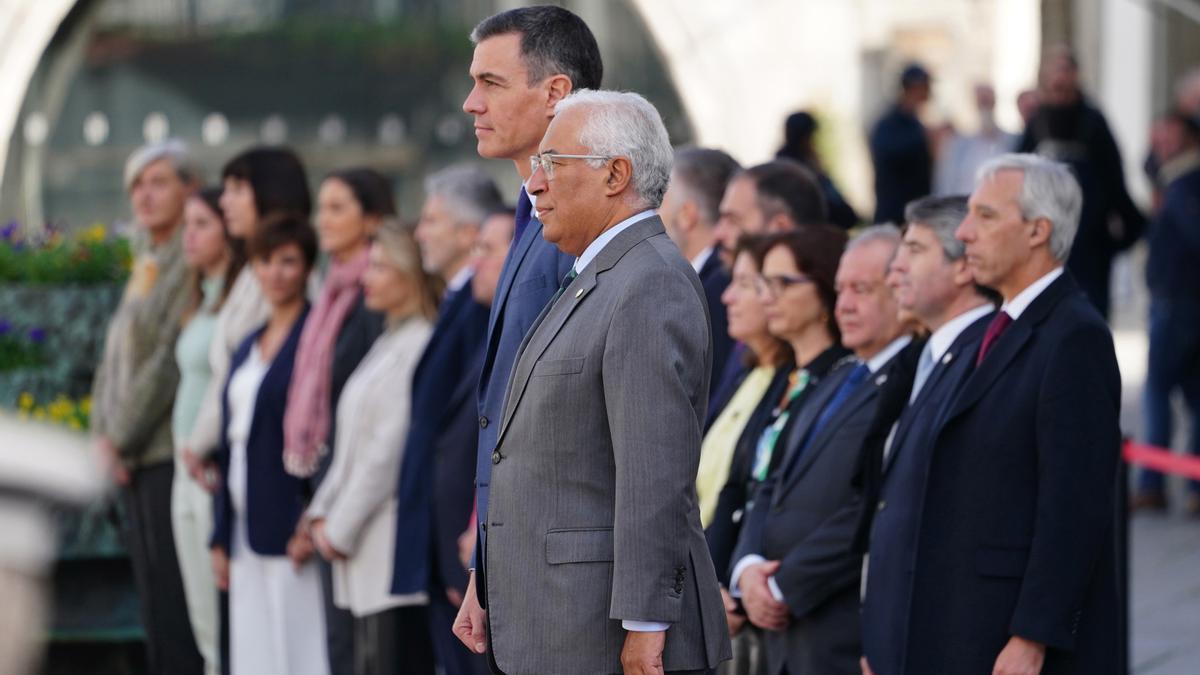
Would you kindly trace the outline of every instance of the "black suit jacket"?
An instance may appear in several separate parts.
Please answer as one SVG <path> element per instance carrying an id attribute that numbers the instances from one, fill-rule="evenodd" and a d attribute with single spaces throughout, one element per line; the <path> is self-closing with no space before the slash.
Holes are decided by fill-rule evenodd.
<path id="1" fill-rule="evenodd" d="M 1043 673 L 1117 673 L 1120 649 L 1115 544 L 1115 477 L 1122 439 L 1119 428 L 1120 380 L 1110 330 L 1067 273 L 1048 286 L 1007 330 L 963 386 L 935 434 L 916 546 L 905 669 L 906 673 L 985 673 L 1013 634 L 1048 645 Z"/>
<path id="2" fill-rule="evenodd" d="M 715 248 L 698 272 L 708 306 L 713 350 L 712 368 L 709 381 L 717 384 L 723 373 L 734 343 L 728 332 L 728 322 L 726 309 L 720 298 L 728 286 L 731 280 L 730 274 L 723 268 Z"/>
<path id="3" fill-rule="evenodd" d="M 467 366 L 473 356 L 482 349 L 487 325 L 488 309 L 474 302 L 469 284 L 450 294 L 442 304 L 429 342 L 414 371 L 411 423 L 405 446 L 397 492 L 398 511 L 392 592 L 398 594 L 422 592 L 430 589 L 433 534 L 433 496 L 440 486 L 434 485 L 438 441 L 447 429 L 452 397 L 464 378 L 469 376 Z"/>
<path id="4" fill-rule="evenodd" d="M 752 552 L 782 563 L 774 576 L 792 616 L 786 631 L 767 634 L 768 672 L 774 675 L 784 672 L 844 674 L 858 674 L 861 649 L 859 618 L 859 586 L 862 558 L 851 549 L 862 506 L 861 492 L 854 484 L 864 440 L 876 414 L 879 389 L 888 382 L 895 357 L 854 389 L 828 421 L 805 443 L 819 417 L 856 365 L 848 362 L 831 373 L 812 394 L 789 435 L 787 451 L 775 476 L 760 484 L 753 497 L 753 506 L 743 527 L 734 563 Z"/>
<path id="5" fill-rule="evenodd" d="M 467 573 L 459 558 L 458 538 L 468 527 L 474 504 L 474 474 L 479 428 L 477 414 L 478 410 L 476 394 L 483 358 L 482 341 L 473 353 L 463 356 L 467 364 L 447 408 L 444 426 L 436 441 L 433 505 L 433 527 L 435 566 L 434 587 L 452 587 L 463 593 L 467 583 Z"/>
<path id="6" fill-rule="evenodd" d="M 908 404 L 917 363 L 917 358 L 907 359 L 903 377 L 892 377 L 888 391 L 881 392 L 880 411 L 872 436 L 864 449 L 867 474 L 875 478 L 866 482 L 864 503 L 875 508 L 864 508 L 860 528 L 864 546 L 869 533 L 870 553 L 862 615 L 864 653 L 877 675 L 901 673 L 911 579 L 910 572 L 929 459 L 930 437 L 949 404 L 973 369 L 980 342 L 993 314 L 989 313 L 964 329 L 934 367 L 916 399 Z M 894 425 L 895 431 L 890 451 L 884 459 L 883 448 Z"/>

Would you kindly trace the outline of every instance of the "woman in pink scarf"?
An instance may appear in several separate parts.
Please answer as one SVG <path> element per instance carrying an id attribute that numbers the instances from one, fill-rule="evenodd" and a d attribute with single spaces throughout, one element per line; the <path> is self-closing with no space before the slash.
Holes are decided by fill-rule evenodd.
<path id="1" fill-rule="evenodd" d="M 312 307 L 299 343 L 284 421 L 284 465 L 289 474 L 312 479 L 315 492 L 331 463 L 331 450 L 334 446 L 334 412 L 344 384 L 383 330 L 383 316 L 364 307 L 361 279 L 367 267 L 370 238 L 384 218 L 396 215 L 390 183 L 379 174 L 369 169 L 349 169 L 333 172 L 322 182 L 318 196 L 316 223 L 321 249 L 329 255 L 330 263 L 318 297 Z M 348 612 L 333 605 L 331 568 L 326 560 L 319 561 L 325 600 L 328 652 L 333 672 L 349 672 L 353 663 L 353 618 Z M 307 522 L 302 520 L 293 539 L 294 546 L 311 549 Z"/>

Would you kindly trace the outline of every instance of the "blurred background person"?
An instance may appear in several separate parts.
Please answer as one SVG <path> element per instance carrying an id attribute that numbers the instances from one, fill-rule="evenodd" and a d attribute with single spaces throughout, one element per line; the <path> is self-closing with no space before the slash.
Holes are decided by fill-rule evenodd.
<path id="1" fill-rule="evenodd" d="M 236 155 L 222 168 L 221 212 L 231 236 L 245 248 L 257 233 L 262 219 L 274 213 L 296 213 L 307 219 L 311 211 L 311 197 L 304 168 L 296 154 L 287 148 L 255 147 Z M 181 452 L 195 479 L 206 483 L 205 466 L 211 462 L 224 434 L 221 420 L 224 383 L 228 375 L 230 358 L 247 335 L 265 321 L 270 311 L 251 266 L 245 265 L 232 284 L 218 314 L 209 354 L 211 378 L 186 445 Z"/>
<path id="2" fill-rule="evenodd" d="M 725 368 L 733 343 L 728 331 L 726 310 L 720 299 L 730 281 L 729 271 L 722 264 L 713 230 L 719 216 L 719 205 L 730 178 L 740 167 L 734 159 L 720 150 L 694 147 L 676 149 L 669 185 L 658 211 L 668 235 L 679 247 L 683 256 L 691 262 L 703 285 L 708 306 L 713 348 L 712 368 L 710 379 L 714 391 Z"/>
<path id="3" fill-rule="evenodd" d="M 967 135 L 953 134 L 945 145 L 938 158 L 933 193 L 939 195 L 950 195 L 969 194 L 974 187 L 975 174 L 980 166 L 988 160 L 1001 154 L 1012 151 L 1016 146 L 1020 136 L 1006 132 L 997 125 L 994 114 L 995 104 L 995 93 L 991 84 L 979 83 L 974 86 L 974 98 L 979 121 L 976 133 Z"/>
<path id="4" fill-rule="evenodd" d="M 1108 317 L 1110 301 L 1110 281 L 1113 256 L 1135 244 L 1145 229 L 1145 217 L 1133 202 L 1126 188 L 1120 151 L 1104 116 L 1083 93 L 1079 84 L 1078 64 L 1072 50 L 1059 46 L 1048 50 L 1043 59 L 1040 73 L 1038 110 L 1030 121 L 1018 146 L 1020 152 L 1032 153 L 1067 164 L 1077 178 L 1083 191 L 1083 209 L 1067 266 L 1102 315 Z"/>
<path id="5" fill-rule="evenodd" d="M 266 674 L 324 675 L 329 672 L 319 574 L 307 542 L 292 537 L 310 491 L 309 481 L 287 474 L 284 464 L 284 418 L 295 357 L 308 309 L 306 285 L 317 255 L 317 236 L 305 217 L 295 214 L 282 214 L 266 218 L 249 244 L 251 266 L 270 310 L 268 320 L 244 340 L 231 359 L 223 406 L 224 444 L 220 452 L 220 485 L 215 501 L 211 559 L 218 585 L 229 590 L 230 666 L 231 675 Z"/>
<path id="6" fill-rule="evenodd" d="M 171 140 L 139 149 L 126 163 L 125 182 L 139 232 L 134 244 L 135 260 L 120 303 L 108 326 L 103 355 L 93 381 L 91 429 L 102 463 L 116 482 L 123 509 L 123 540 L 131 561 L 146 638 L 146 654 L 150 673 L 201 673 L 204 665 L 189 624 L 184 587 L 173 541 L 171 508 L 175 453 L 172 444 L 171 408 L 180 376 L 173 355 L 184 309 L 190 294 L 187 288 L 188 273 L 183 253 L 183 218 L 186 201 L 199 185 L 183 142 Z"/>
<path id="7" fill-rule="evenodd" d="M 321 485 L 339 446 L 336 437 L 336 411 L 344 385 L 383 330 L 383 316 L 365 306 L 362 277 L 367 267 L 369 241 L 383 219 L 397 215 L 389 182 L 372 169 L 353 168 L 333 172 L 322 181 L 318 194 L 316 225 L 321 251 L 329 256 L 329 264 L 299 342 L 285 417 L 285 467 L 294 477 L 311 478 L 315 489 Z M 334 603 L 332 571 L 328 559 L 317 560 L 321 575 L 331 672 L 338 675 L 354 670 L 354 615 Z M 307 536 L 307 522 L 302 522 L 296 536 Z"/>
<path id="8" fill-rule="evenodd" d="M 433 653 L 427 634 L 427 593 L 392 595 L 390 586 L 397 506 L 395 493 L 405 437 L 410 424 L 412 376 L 431 331 L 437 303 L 412 235 L 391 219 L 378 229 L 362 278 L 364 306 L 386 318 L 386 327 L 346 382 L 336 409 L 338 432 L 331 465 L 306 514 L 317 551 L 332 564 L 334 603 L 354 616 L 354 672 L 361 675 L 392 673 L 434 673 Z"/>
<path id="9" fill-rule="evenodd" d="M 172 431 L 176 452 L 171 502 L 173 534 L 193 635 L 209 675 L 220 672 L 218 592 L 212 573 L 208 544 L 212 529 L 212 499 L 206 485 L 193 480 L 182 455 L 212 375 L 209 354 L 219 310 L 244 263 L 243 249 L 226 228 L 219 206 L 220 188 L 207 188 L 187 199 L 184 214 L 183 252 L 189 272 L 188 297 L 182 320 L 182 328 L 175 346 L 175 359 L 180 376 L 172 412 Z"/>
<path id="10" fill-rule="evenodd" d="M 405 445 L 405 458 L 399 475 L 401 515 L 396 530 L 393 593 L 428 591 L 430 595 L 429 628 L 438 662 L 450 674 L 470 672 L 475 661 L 450 631 L 466 589 L 466 574 L 459 572 L 458 539 L 469 517 L 474 476 L 475 453 L 441 452 L 445 438 L 459 436 L 452 413 L 454 395 L 463 386 L 476 386 L 479 374 L 470 369 L 472 358 L 483 351 L 490 308 L 473 298 L 471 255 L 485 219 L 504 207 L 497 186 L 486 172 L 474 165 L 454 165 L 426 178 L 426 198 L 415 234 L 426 271 L 440 278 L 446 288 L 431 338 L 414 375 L 412 422 Z"/>
<path id="11" fill-rule="evenodd" d="M 828 221 L 828 207 L 815 173 L 792 160 L 776 160 L 737 171 L 729 182 L 719 205 L 719 216 L 714 232 L 721 260 L 728 269 L 733 263 L 732 252 L 742 234 L 758 234 L 791 231 L 801 225 L 820 224 Z"/>
<path id="12" fill-rule="evenodd" d="M 932 191 L 933 161 L 929 133 L 919 118 L 923 107 L 931 98 L 931 79 L 929 73 L 920 64 L 909 64 L 901 73 L 899 98 L 874 126 L 869 136 L 869 145 L 874 171 L 874 183 L 876 202 L 874 223 L 902 223 L 905 204 L 915 199 L 927 195 Z"/>
<path id="13" fill-rule="evenodd" d="M 776 154 L 776 159 L 788 159 L 801 163 L 816 175 L 826 199 L 829 212 L 829 222 L 847 230 L 858 223 L 858 217 L 826 172 L 814 143 L 818 127 L 817 119 L 810 112 L 800 111 L 791 114 L 786 118 L 784 128 L 785 142 Z"/>
<path id="14" fill-rule="evenodd" d="M 1146 267 L 1146 281 L 1150 293 L 1148 369 L 1144 392 L 1145 443 L 1170 448 L 1173 438 L 1172 394 L 1178 390 L 1183 394 L 1190 426 L 1189 453 L 1200 456 L 1200 270 L 1196 267 L 1200 257 L 1200 119 L 1183 111 L 1168 116 L 1164 140 L 1157 146 L 1158 176 L 1164 189 L 1161 207 L 1151 223 L 1149 233 L 1149 256 Z M 1147 469 L 1142 469 L 1132 507 L 1164 510 L 1168 507 L 1163 474 Z M 1200 482 L 1190 481 L 1185 509 L 1189 515 L 1200 515 Z"/>

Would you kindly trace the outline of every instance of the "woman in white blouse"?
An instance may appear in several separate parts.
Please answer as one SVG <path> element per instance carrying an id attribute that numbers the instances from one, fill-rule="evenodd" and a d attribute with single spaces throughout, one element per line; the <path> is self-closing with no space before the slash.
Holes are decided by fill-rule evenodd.
<path id="1" fill-rule="evenodd" d="M 387 315 L 387 328 L 347 381 L 336 410 L 337 432 L 332 464 L 306 513 L 317 550 L 333 563 L 334 604 L 350 610 L 355 618 L 355 671 L 360 674 L 389 672 L 400 662 L 407 673 L 433 672 L 433 657 L 429 647 L 425 610 L 427 594 L 396 595 L 390 594 L 396 521 L 396 488 L 408 426 L 413 372 L 431 332 L 437 304 L 430 283 L 422 267 L 418 248 L 410 233 L 392 220 L 382 225 L 370 250 L 368 267 L 363 277 L 365 305 L 370 309 Z"/>

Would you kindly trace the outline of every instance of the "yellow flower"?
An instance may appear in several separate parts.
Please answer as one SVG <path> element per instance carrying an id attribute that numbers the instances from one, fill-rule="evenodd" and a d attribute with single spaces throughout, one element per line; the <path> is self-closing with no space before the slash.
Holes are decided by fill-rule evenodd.
<path id="1" fill-rule="evenodd" d="M 80 241 L 87 243 L 101 243 L 107 238 L 107 231 L 105 226 L 101 223 L 96 223 L 80 232 L 79 237 Z"/>
<path id="2" fill-rule="evenodd" d="M 33 410 L 33 416 L 35 420 L 42 421 L 46 420 L 46 413 L 45 409 L 39 406 Z"/>
<path id="3" fill-rule="evenodd" d="M 19 409 L 25 412 L 27 412 L 33 408 L 35 404 L 33 396 L 28 392 L 23 392 L 20 396 L 18 401 Z"/>
<path id="4" fill-rule="evenodd" d="M 82 424 L 79 419 L 75 418 L 71 418 L 68 423 L 69 427 L 74 430 L 82 430 Z"/>

